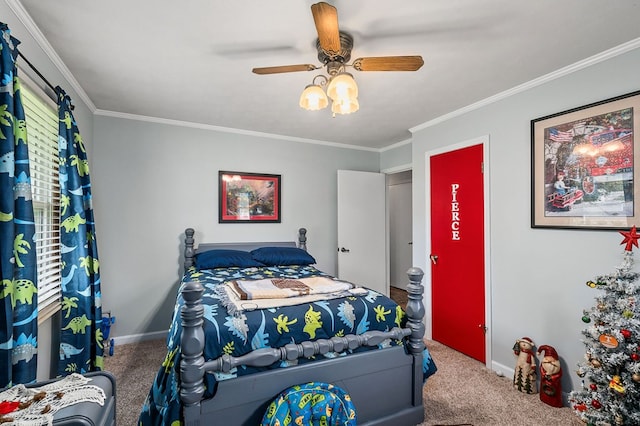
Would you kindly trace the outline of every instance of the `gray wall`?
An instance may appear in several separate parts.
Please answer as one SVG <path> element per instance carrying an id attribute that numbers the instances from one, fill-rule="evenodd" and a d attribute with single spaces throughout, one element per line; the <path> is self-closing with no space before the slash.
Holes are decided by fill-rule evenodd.
<path id="1" fill-rule="evenodd" d="M 585 325 L 581 320 L 583 308 L 592 308 L 597 291 L 586 287 L 585 282 L 597 275 L 612 273 L 622 260 L 622 237 L 617 231 L 602 231 L 539 229 L 530 229 L 530 120 L 640 89 L 640 53 L 639 49 L 554 80 L 465 114 L 425 128 L 413 134 L 413 180 L 414 262 L 429 271 L 426 262 L 429 244 L 426 240 L 425 199 L 425 152 L 490 135 L 488 166 L 490 180 L 490 229 L 485 230 L 490 235 L 492 319 L 492 357 L 495 364 L 513 368 L 515 358 L 511 349 L 517 337 L 530 336 L 538 345 L 547 344 L 555 347 L 564 362 L 563 388 L 580 385 L 580 380 L 575 373 L 575 364 L 583 359 L 585 348 L 581 341 L 581 331 Z"/>
<path id="2" fill-rule="evenodd" d="M 380 170 L 384 172 L 394 172 L 406 170 L 412 164 L 412 146 L 411 141 L 409 141 L 396 144 L 381 151 L 380 156 Z"/>
<path id="3" fill-rule="evenodd" d="M 103 309 L 110 310 L 117 320 L 112 329 L 113 336 L 129 336 L 168 329 L 181 271 L 183 229 L 190 227 L 196 228 L 196 241 L 262 241 L 295 240 L 299 226 L 308 229 L 308 249 L 317 260 L 319 269 L 335 274 L 337 240 L 336 229 L 337 169 L 379 171 L 379 153 L 194 128 L 102 116 L 96 116 L 92 176 L 103 293 Z M 218 224 L 218 170 L 280 174 L 282 178 L 282 222 L 278 224 Z"/>

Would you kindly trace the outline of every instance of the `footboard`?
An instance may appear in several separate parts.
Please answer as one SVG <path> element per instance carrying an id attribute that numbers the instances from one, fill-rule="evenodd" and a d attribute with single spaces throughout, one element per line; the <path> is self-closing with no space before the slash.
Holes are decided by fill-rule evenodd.
<path id="1" fill-rule="evenodd" d="M 228 355 L 206 362 L 203 356 L 204 346 L 203 316 L 204 310 L 201 299 L 203 288 L 199 282 L 186 283 L 182 291 L 184 303 L 181 313 L 183 331 L 181 338 L 181 373 L 180 394 L 183 405 L 184 425 L 224 424 L 253 425 L 258 424 L 269 403 L 280 392 L 290 386 L 311 381 L 324 381 L 341 387 L 349 393 L 358 411 L 358 424 L 417 424 L 423 421 L 422 390 L 423 386 L 422 355 L 424 348 L 424 306 L 422 302 L 423 288 L 422 284 L 423 272 L 418 268 L 411 268 L 408 272 L 410 282 L 407 287 L 409 301 L 406 310 L 408 319 L 406 328 L 394 328 L 388 331 L 369 331 L 360 335 L 350 335 L 286 345 L 279 348 L 263 348 L 238 357 Z M 364 352 L 287 368 L 271 370 L 220 382 L 215 398 L 203 402 L 205 373 L 214 371 L 227 372 L 238 366 L 265 367 L 279 361 L 289 361 L 364 347 L 374 347 L 387 339 L 405 340 L 404 346 Z"/>

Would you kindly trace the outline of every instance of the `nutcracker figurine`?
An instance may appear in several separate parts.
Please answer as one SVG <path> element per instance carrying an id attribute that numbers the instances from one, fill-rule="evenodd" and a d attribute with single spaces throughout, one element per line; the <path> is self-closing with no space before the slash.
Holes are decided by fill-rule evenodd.
<path id="1" fill-rule="evenodd" d="M 516 340 L 513 348 L 514 354 L 518 357 L 514 373 L 513 384 L 515 389 L 528 394 L 532 394 L 537 393 L 536 360 L 535 354 L 533 350 L 535 343 L 529 337 L 525 337 Z"/>
<path id="2" fill-rule="evenodd" d="M 542 402 L 554 407 L 563 407 L 561 384 L 562 371 L 559 358 L 557 352 L 552 346 L 546 345 L 541 345 L 538 350 L 538 354 L 544 353 L 540 367 L 540 374 L 541 378 L 540 387 L 540 398 Z"/>

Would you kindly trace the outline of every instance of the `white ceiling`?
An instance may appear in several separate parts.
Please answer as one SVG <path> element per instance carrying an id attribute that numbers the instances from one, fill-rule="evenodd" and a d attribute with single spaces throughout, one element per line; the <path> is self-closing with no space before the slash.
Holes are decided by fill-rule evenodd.
<path id="1" fill-rule="evenodd" d="M 640 0 L 329 0 L 338 10 L 340 29 L 354 36 L 352 59 L 365 56 L 422 55 L 426 64 L 417 72 L 352 72 L 359 86 L 360 111 L 333 119 L 329 110 L 309 112 L 298 107 L 300 93 L 319 71 L 268 75 L 254 75 L 251 68 L 308 63 L 319 65 L 315 46 L 316 32 L 310 7 L 314 0 L 186 0 L 120 0 L 98 1 L 74 0 L 6 0 L 22 6 L 99 112 L 131 114 L 311 140 L 325 141 L 379 149 L 410 138 L 412 128 L 634 40 L 640 37 Z"/>

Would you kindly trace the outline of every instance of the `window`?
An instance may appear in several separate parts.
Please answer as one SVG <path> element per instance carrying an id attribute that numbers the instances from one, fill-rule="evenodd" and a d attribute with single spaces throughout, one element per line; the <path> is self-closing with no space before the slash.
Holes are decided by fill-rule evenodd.
<path id="1" fill-rule="evenodd" d="M 22 99 L 25 112 L 28 142 L 33 205 L 35 221 L 35 230 L 38 283 L 38 319 L 40 324 L 60 309 L 61 287 L 61 254 L 60 229 L 60 199 L 58 143 L 58 125 L 57 106 L 36 86 L 28 86 L 22 79 Z"/>

